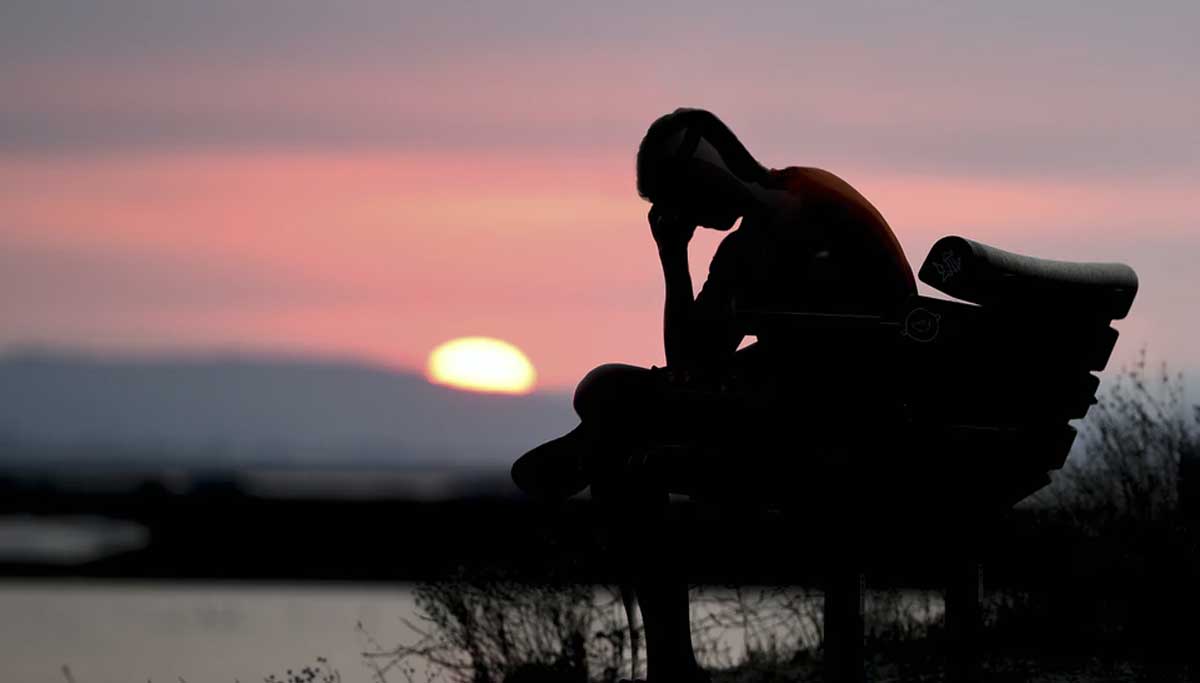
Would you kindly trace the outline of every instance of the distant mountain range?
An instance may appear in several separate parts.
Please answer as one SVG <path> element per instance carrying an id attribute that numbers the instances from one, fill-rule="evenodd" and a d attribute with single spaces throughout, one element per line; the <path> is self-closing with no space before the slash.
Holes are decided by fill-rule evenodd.
<path id="1" fill-rule="evenodd" d="M 27 460 L 153 460 L 160 464 L 390 466 L 505 466 L 524 451 L 576 425 L 568 393 L 538 393 L 522 396 L 470 393 L 432 385 L 419 375 L 348 361 L 231 355 L 121 359 L 38 351 L 0 357 L 0 459 L 12 463 Z"/>

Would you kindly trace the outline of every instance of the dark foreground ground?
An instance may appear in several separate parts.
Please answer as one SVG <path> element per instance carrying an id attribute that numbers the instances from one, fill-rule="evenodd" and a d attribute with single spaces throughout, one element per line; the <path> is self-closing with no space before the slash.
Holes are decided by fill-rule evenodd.
<path id="1" fill-rule="evenodd" d="M 1091 683 L 1145 680 L 1191 680 L 1182 672 L 1153 674 L 1141 663 L 1126 661 L 1106 661 L 1099 657 L 1033 657 L 992 653 L 981 660 L 981 680 L 999 683 Z M 939 681 L 946 680 L 936 661 L 922 657 L 924 648 L 915 644 L 907 655 L 900 655 L 900 659 L 877 657 L 867 662 L 867 680 L 882 683 L 914 681 Z M 767 681 L 823 681 L 822 674 L 817 661 L 798 661 L 777 666 L 748 665 L 715 672 L 713 683 L 759 683 Z"/>

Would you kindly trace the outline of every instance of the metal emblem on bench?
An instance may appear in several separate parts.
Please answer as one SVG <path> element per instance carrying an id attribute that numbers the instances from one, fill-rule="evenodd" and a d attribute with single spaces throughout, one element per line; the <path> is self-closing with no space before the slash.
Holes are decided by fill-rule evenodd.
<path id="1" fill-rule="evenodd" d="M 913 308 L 906 316 L 902 335 L 918 342 L 930 342 L 936 338 L 940 330 L 940 320 L 941 316 L 923 307 Z"/>
<path id="2" fill-rule="evenodd" d="M 955 254 L 954 251 L 948 249 L 942 252 L 941 262 L 933 262 L 932 265 L 940 277 L 943 283 L 961 271 L 962 267 L 962 258 Z"/>

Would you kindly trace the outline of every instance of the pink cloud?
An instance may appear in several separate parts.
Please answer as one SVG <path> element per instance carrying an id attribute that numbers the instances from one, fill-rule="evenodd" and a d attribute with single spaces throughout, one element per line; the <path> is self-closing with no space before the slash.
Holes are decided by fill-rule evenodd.
<path id="1" fill-rule="evenodd" d="M 28 341 L 40 335 L 54 341 L 156 347 L 231 345 L 357 354 L 417 368 L 433 345 L 456 336 L 487 335 L 512 341 L 529 353 L 547 387 L 568 387 L 591 366 L 606 361 L 661 363 L 661 286 L 659 270 L 644 218 L 648 206 L 633 194 L 632 160 L 626 155 L 597 156 L 582 162 L 571 153 L 491 151 L 486 153 L 300 154 L 296 153 L 105 155 L 74 159 L 10 158 L 0 164 L 0 212 L 6 219 L 0 242 L 92 253 L 127 253 L 128 268 L 138 270 L 138 254 L 157 254 L 222 266 L 211 271 L 213 280 L 159 272 L 175 286 L 156 304 L 105 318 L 33 298 L 9 300 L 2 342 Z M 1037 179 L 909 175 L 864 167 L 837 169 L 878 206 L 891 223 L 915 266 L 935 239 L 947 233 L 964 234 L 1017 251 L 1048 257 L 1122 259 L 1147 239 L 1195 249 L 1200 215 L 1186 179 L 1099 179 L 1053 182 Z M 270 311 L 234 295 L 197 307 L 185 288 L 220 287 L 229 271 L 263 273 L 259 286 L 274 291 L 294 287 L 304 294 Z M 703 234 L 693 254 L 693 277 L 698 289 L 718 235 Z M 1148 289 L 1137 311 L 1149 321 L 1174 305 Z M 1159 327 L 1151 332 L 1174 350 L 1183 346 L 1166 340 L 1189 333 Z M 1143 268 L 1152 271 L 1160 261 L 1147 255 Z"/>

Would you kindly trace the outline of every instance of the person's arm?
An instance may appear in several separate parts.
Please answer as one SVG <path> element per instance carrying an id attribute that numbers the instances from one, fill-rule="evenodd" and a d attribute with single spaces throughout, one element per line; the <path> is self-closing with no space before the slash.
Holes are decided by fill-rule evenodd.
<path id="1" fill-rule="evenodd" d="M 665 299 L 663 323 L 664 348 L 668 367 L 684 367 L 690 364 L 694 356 L 690 347 L 691 343 L 692 310 L 694 299 L 688 260 L 688 244 L 696 228 L 676 214 L 654 205 L 649 214 L 652 234 L 657 244 L 665 282 Z"/>
<path id="2" fill-rule="evenodd" d="M 737 279 L 739 234 L 731 234 L 722 241 L 709 268 L 709 275 L 698 295 L 693 298 L 693 286 L 689 270 L 687 246 L 695 228 L 675 215 L 660 209 L 652 209 L 649 217 L 658 248 L 665 281 L 664 344 L 668 367 L 683 369 L 700 365 L 717 365 L 731 357 L 744 337 L 734 326 L 732 316 L 733 282 Z"/>
<path id="3" fill-rule="evenodd" d="M 720 262 L 721 253 L 719 248 L 708 278 L 697 295 L 691 310 L 691 326 L 695 357 L 710 365 L 718 366 L 730 360 L 745 336 L 734 323 L 733 287 Z"/>
<path id="4" fill-rule="evenodd" d="M 706 366 L 717 368 L 731 360 L 744 336 L 734 319 L 734 298 L 746 276 L 742 264 L 746 233 L 740 228 L 725 237 L 718 246 L 709 265 L 708 276 L 696 296 L 691 311 L 691 332 L 695 357 Z"/>

